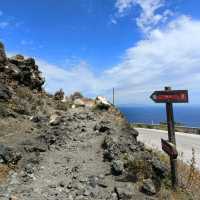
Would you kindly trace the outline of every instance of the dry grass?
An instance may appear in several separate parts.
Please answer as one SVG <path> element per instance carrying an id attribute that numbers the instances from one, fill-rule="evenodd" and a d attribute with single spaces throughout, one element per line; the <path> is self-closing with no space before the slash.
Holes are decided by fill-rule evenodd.
<path id="1" fill-rule="evenodd" d="M 71 108 L 72 104 L 71 102 L 67 102 L 55 101 L 55 109 L 65 111 L 69 110 Z"/>
<path id="2" fill-rule="evenodd" d="M 180 187 L 188 192 L 192 195 L 193 199 L 198 200 L 200 199 L 200 171 L 195 167 L 196 163 L 195 152 L 193 148 L 192 151 L 192 156 L 191 161 L 187 164 L 179 160 L 178 164 L 178 168 L 179 176 Z"/>
<path id="3" fill-rule="evenodd" d="M 33 91 L 26 87 L 19 87 L 15 89 L 15 91 L 16 95 L 10 100 L 8 104 L 8 108 L 16 113 L 22 114 L 25 115 L 32 115 L 40 113 L 49 114 L 52 106 L 53 108 L 55 103 L 54 103 L 49 95 L 44 92 L 37 92 Z M 2 106 L 0 104 L 0 110 Z"/>
<path id="4" fill-rule="evenodd" d="M 176 190 L 178 191 L 171 191 L 172 196 L 171 199 L 174 200 L 200 200 L 200 171 L 195 167 L 196 161 L 195 156 L 195 152 L 193 148 L 192 153 L 192 157 L 190 162 L 189 163 L 185 163 L 181 160 L 178 160 L 178 170 L 179 188 Z M 169 159 L 167 155 L 159 151 L 154 151 L 154 152 L 169 168 Z M 165 187 L 166 187 L 171 190 L 170 185 L 171 187 L 171 182 L 169 178 L 165 183 Z M 160 195 L 162 198 L 162 194 L 166 192 L 167 191 L 161 190 Z"/>
<path id="5" fill-rule="evenodd" d="M 147 160 L 141 159 L 137 158 L 139 159 L 131 159 L 127 158 L 129 159 L 123 158 L 126 160 L 125 165 L 125 166 L 129 172 L 130 172 L 136 176 L 138 181 L 142 181 L 144 179 L 150 178 L 153 172 L 152 173 L 152 169 L 151 166 Z"/>

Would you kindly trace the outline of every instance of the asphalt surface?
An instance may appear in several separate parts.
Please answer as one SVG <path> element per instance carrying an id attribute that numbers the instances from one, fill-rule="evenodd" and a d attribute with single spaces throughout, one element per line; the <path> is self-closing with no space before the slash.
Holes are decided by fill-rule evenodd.
<path id="1" fill-rule="evenodd" d="M 176 137 L 177 149 L 179 153 L 179 159 L 181 159 L 185 162 L 187 163 L 191 163 L 192 155 L 192 150 L 193 148 L 195 153 L 196 167 L 200 169 L 200 137 L 199 135 L 191 134 L 176 132 Z M 161 145 L 161 138 L 166 139 L 168 139 L 168 135 L 167 131 L 157 130 L 152 129 L 136 128 L 139 132 L 138 140 L 143 142 L 147 145 L 146 146 L 159 150 L 162 150 Z"/>

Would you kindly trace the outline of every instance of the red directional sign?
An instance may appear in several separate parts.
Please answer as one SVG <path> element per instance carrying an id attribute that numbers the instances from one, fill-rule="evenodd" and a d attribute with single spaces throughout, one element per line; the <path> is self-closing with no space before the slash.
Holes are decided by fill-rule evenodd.
<path id="1" fill-rule="evenodd" d="M 186 90 L 171 90 L 169 91 L 157 91 L 153 92 L 153 93 L 150 97 L 154 102 L 159 103 L 187 103 L 188 101 L 188 91 Z"/>
<path id="2" fill-rule="evenodd" d="M 176 159 L 178 155 L 178 153 L 176 149 L 175 145 L 166 140 L 162 139 L 161 138 L 161 142 L 163 151 L 164 151 L 170 156 L 174 159 Z"/>

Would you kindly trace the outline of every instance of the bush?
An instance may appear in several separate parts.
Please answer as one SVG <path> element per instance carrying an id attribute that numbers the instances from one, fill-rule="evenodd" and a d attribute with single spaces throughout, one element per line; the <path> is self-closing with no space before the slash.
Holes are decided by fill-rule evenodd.
<path id="1" fill-rule="evenodd" d="M 16 92 L 16 96 L 22 99 L 27 99 L 25 100 L 31 101 L 33 98 L 33 94 L 31 90 L 29 88 L 25 87 L 18 87 L 15 92 Z"/>
<path id="2" fill-rule="evenodd" d="M 59 91 L 55 92 L 54 97 L 55 100 L 62 100 L 64 98 L 64 94 L 65 95 L 63 90 L 61 88 Z"/>
<path id="3" fill-rule="evenodd" d="M 9 107 L 15 112 L 20 114 L 29 115 L 31 114 L 31 107 L 29 102 L 28 102 L 24 99 L 16 97 L 17 98 L 15 98 L 10 102 Z"/>
<path id="4" fill-rule="evenodd" d="M 200 172 L 197 168 L 196 170 L 196 163 L 195 152 L 196 151 L 192 150 L 192 157 L 190 162 L 188 163 L 184 163 L 183 161 L 179 160 L 178 161 L 178 170 L 179 187 L 177 191 L 172 192 L 173 197 L 174 199 L 191 200 L 198 200 L 200 196 L 199 185 L 200 187 Z M 154 150 L 154 156 L 155 156 L 159 157 L 170 169 L 169 162 L 169 157 L 163 153 L 159 151 Z M 167 177 L 163 180 L 163 187 L 168 188 L 170 191 L 171 187 L 171 181 L 170 177 L 171 176 Z"/>
<path id="5" fill-rule="evenodd" d="M 18 87 L 15 92 L 16 92 L 16 96 L 9 102 L 9 108 L 16 112 L 17 113 L 27 115 L 32 115 L 36 113 L 41 112 L 46 113 L 47 109 L 46 103 L 47 97 L 46 99 L 47 95 L 46 94 L 35 92 L 26 87 Z"/>
<path id="6" fill-rule="evenodd" d="M 144 159 L 141 157 L 139 157 L 132 159 L 126 157 L 126 162 L 125 166 L 128 171 L 132 174 L 136 176 L 137 176 L 138 180 L 141 180 L 151 178 L 153 172 L 152 167 L 149 161 L 145 159 Z"/>

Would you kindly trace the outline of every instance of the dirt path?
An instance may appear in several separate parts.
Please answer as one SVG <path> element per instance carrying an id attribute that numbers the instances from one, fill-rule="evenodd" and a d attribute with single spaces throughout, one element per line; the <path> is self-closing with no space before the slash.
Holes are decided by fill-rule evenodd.
<path id="1" fill-rule="evenodd" d="M 90 110 L 80 109 L 72 109 L 67 112 L 61 112 L 56 119 L 51 125 L 46 125 L 45 119 L 38 122 L 34 125 L 35 134 L 33 139 L 30 136 L 28 140 L 26 136 L 24 142 L 20 136 L 16 144 L 16 148 L 22 150 L 23 154 L 18 169 L 10 171 L 7 182 L 0 186 L 0 199 L 5 200 L 98 200 L 105 200 L 134 199 L 140 200 L 147 199 L 151 200 L 157 198 L 148 196 L 140 192 L 138 185 L 132 179 L 126 179 L 126 176 L 123 163 L 120 159 L 121 152 L 126 153 L 136 152 L 132 156 L 142 156 L 143 146 L 135 140 L 137 134 L 134 130 L 130 129 L 124 121 L 120 122 L 119 117 L 112 113 L 103 112 L 97 113 Z M 111 161 L 104 161 L 105 157 L 105 150 L 102 145 L 106 137 L 108 137 L 107 145 L 106 149 L 107 155 Z M 114 174 L 112 170 L 113 161 L 117 161 L 115 164 L 115 169 L 121 176 Z M 13 142 L 12 137 L 5 140 Z M 5 141 L 4 136 L 1 141 Z M 39 127 L 36 132 L 36 127 Z"/>

